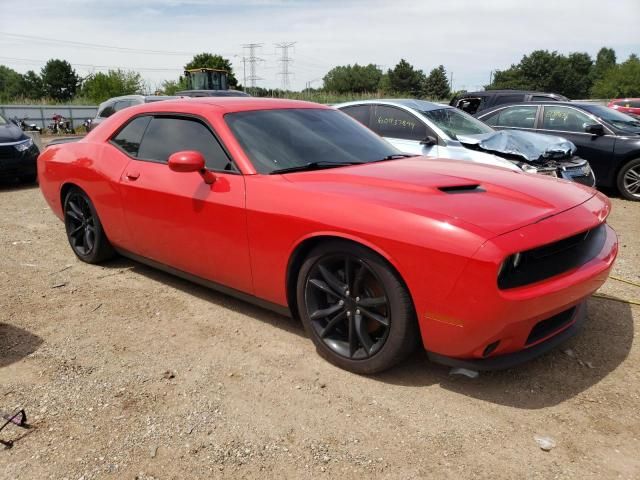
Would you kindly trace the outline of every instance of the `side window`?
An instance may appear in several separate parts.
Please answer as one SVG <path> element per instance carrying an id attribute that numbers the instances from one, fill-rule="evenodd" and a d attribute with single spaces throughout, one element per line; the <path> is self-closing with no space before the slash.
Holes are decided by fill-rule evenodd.
<path id="1" fill-rule="evenodd" d="M 128 107 L 131 106 L 131 101 L 129 100 L 125 100 L 123 101 L 117 101 L 113 107 L 115 111 L 116 112 Z"/>
<path id="2" fill-rule="evenodd" d="M 499 126 L 519 128 L 534 128 L 538 106 L 515 106 L 502 109 L 495 113 L 490 117 L 484 120 L 488 125 L 495 126 Z"/>
<path id="3" fill-rule="evenodd" d="M 150 115 L 149 116 L 138 117 L 130 122 L 113 138 L 112 142 L 134 157 L 138 155 L 141 141 L 147 127 L 151 119 Z"/>
<path id="4" fill-rule="evenodd" d="M 483 102 L 483 98 L 479 97 L 470 97 L 464 98 L 459 100 L 456 104 L 456 108 L 460 109 L 471 115 L 475 114 L 479 109 Z"/>
<path id="5" fill-rule="evenodd" d="M 370 119 L 371 105 L 357 105 L 343 108 L 342 107 L 341 111 L 347 114 L 368 128 L 370 125 Z"/>
<path id="6" fill-rule="evenodd" d="M 167 163 L 170 155 L 176 152 L 184 150 L 193 150 L 198 151 L 204 156 L 207 168 L 219 171 L 230 171 L 235 169 L 228 157 L 210 130 L 200 121 L 185 118 L 165 117 L 154 117 L 145 132 L 143 140 L 138 153 L 138 158 L 163 163 Z"/>
<path id="7" fill-rule="evenodd" d="M 563 106 L 545 106 L 544 109 L 542 129 L 584 133 L 584 125 L 595 123 L 590 117 L 575 109 Z"/>
<path id="8" fill-rule="evenodd" d="M 99 113 L 98 116 L 101 118 L 107 118 L 115 113 L 114 104 L 110 103 L 104 107 Z"/>
<path id="9" fill-rule="evenodd" d="M 498 105 L 510 103 L 515 103 L 524 101 L 524 94 L 510 94 L 508 95 L 501 95 L 497 96 L 496 100 L 493 105 Z"/>
<path id="10" fill-rule="evenodd" d="M 423 122 L 414 116 L 400 109 L 392 107 L 380 105 L 375 105 L 373 115 L 371 122 L 371 129 L 383 137 L 420 141 L 426 138 L 427 134 L 427 129 Z"/>

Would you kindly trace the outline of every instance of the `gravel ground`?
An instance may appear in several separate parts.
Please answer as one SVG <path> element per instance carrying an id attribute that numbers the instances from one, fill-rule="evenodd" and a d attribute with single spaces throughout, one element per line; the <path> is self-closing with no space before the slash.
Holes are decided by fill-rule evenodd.
<path id="1" fill-rule="evenodd" d="M 0 439 L 14 441 L 13 449 L 0 449 L 0 477 L 8 479 L 134 479 L 350 477 L 369 478 L 594 478 L 640 478 L 640 446 L 640 349 L 634 340 L 640 321 L 640 306 L 593 297 L 589 302 L 589 319 L 583 332 L 558 350 L 516 369 L 471 378 L 450 375 L 447 368 L 430 364 L 421 351 L 395 369 L 373 377 L 361 377 L 340 370 L 319 359 L 299 323 L 121 258 L 101 267 L 78 262 L 67 244 L 63 226 L 48 208 L 36 187 L 0 186 L 0 411 L 25 407 L 33 428 L 27 431 L 10 426 L 0 433 Z M 619 233 L 621 248 L 614 275 L 640 282 L 640 205 L 615 198 L 610 222 Z M 600 291 L 621 299 L 640 300 L 640 288 L 610 279 Z M 535 437 L 551 437 L 556 447 L 543 452 Z"/>

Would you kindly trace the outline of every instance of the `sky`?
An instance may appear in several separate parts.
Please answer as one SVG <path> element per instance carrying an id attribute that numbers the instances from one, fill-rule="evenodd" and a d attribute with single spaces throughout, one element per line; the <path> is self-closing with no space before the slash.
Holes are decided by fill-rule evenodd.
<path id="1" fill-rule="evenodd" d="M 243 44 L 260 43 L 257 53 L 262 60 L 256 63 L 257 85 L 268 89 L 282 86 L 280 55 L 275 43 L 296 42 L 289 54 L 290 87 L 299 91 L 309 83 L 315 88 L 322 86 L 322 77 L 335 65 L 375 63 L 385 70 L 393 67 L 402 57 L 426 73 L 441 63 L 452 76 L 454 90 L 479 88 L 488 83 L 492 70 L 508 68 L 534 49 L 556 50 L 561 53 L 586 52 L 594 56 L 602 46 L 613 47 L 620 62 L 633 53 L 640 54 L 640 0 L 538 0 L 534 2 L 521 0 L 368 0 L 183 0 L 30 0 L 26 3 L 10 0 L 0 0 L 0 63 L 23 73 L 30 69 L 39 71 L 49 57 L 68 60 L 81 76 L 115 67 L 139 71 L 152 92 L 165 79 L 178 79 L 183 67 L 196 53 L 207 52 L 223 55 L 231 60 L 237 78 L 243 83 L 243 58 L 249 55 Z M 100 48 L 86 44 L 100 45 L 117 48 Z"/>

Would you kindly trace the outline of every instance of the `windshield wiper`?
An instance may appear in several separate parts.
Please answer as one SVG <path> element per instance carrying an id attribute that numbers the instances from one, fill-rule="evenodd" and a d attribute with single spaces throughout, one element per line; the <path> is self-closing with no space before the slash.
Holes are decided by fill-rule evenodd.
<path id="1" fill-rule="evenodd" d="M 320 169 L 339 167 L 360 164 L 365 162 L 332 162 L 320 161 L 318 162 L 311 162 L 306 164 L 290 167 L 274 170 L 268 174 L 278 174 L 295 172 L 304 171 L 308 171 Z"/>
<path id="2" fill-rule="evenodd" d="M 370 163 L 376 162 L 393 160 L 398 159 L 414 157 L 420 155 L 414 154 L 393 154 L 385 157 L 381 159 L 374 161 Z"/>

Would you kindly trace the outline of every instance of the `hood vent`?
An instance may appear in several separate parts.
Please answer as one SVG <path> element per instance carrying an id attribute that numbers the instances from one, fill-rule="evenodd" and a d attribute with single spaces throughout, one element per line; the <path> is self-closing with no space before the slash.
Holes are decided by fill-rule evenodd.
<path id="1" fill-rule="evenodd" d="M 472 193 L 478 193 L 486 191 L 478 184 L 470 184 L 466 185 L 458 185 L 438 187 L 439 190 L 445 193 L 451 194 Z"/>

